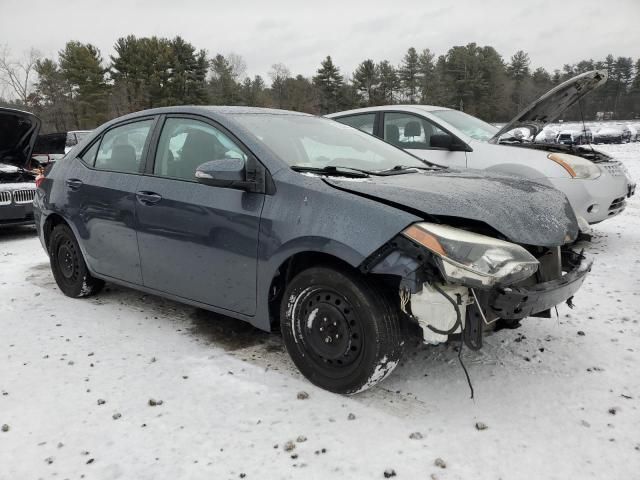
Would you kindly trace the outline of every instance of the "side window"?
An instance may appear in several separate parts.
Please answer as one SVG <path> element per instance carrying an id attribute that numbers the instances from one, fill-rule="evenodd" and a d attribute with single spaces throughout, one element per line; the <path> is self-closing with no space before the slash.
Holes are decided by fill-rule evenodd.
<path id="1" fill-rule="evenodd" d="M 187 180 L 195 180 L 195 171 L 198 166 L 208 161 L 232 158 L 247 160 L 245 153 L 225 134 L 211 125 L 197 120 L 185 118 L 168 118 L 164 123 L 155 157 L 154 168 L 154 175 Z"/>
<path id="2" fill-rule="evenodd" d="M 97 152 L 100 144 L 100 140 L 94 142 L 92 146 L 83 153 L 80 157 L 87 165 L 94 166 Z"/>
<path id="3" fill-rule="evenodd" d="M 415 115 L 404 113 L 384 113 L 384 140 L 403 149 L 432 149 L 430 140 L 432 135 L 437 134 L 447 134 L 429 121 L 421 117 Z"/>
<path id="4" fill-rule="evenodd" d="M 111 129 L 104 134 L 98 150 L 95 162 L 95 168 L 105 170 L 127 173 L 138 173 L 145 144 L 154 120 L 145 120 L 131 123 Z"/>
<path id="5" fill-rule="evenodd" d="M 356 128 L 366 133 L 373 135 L 374 131 L 375 113 L 369 114 L 361 114 L 336 118 L 335 120 L 339 122 Z"/>

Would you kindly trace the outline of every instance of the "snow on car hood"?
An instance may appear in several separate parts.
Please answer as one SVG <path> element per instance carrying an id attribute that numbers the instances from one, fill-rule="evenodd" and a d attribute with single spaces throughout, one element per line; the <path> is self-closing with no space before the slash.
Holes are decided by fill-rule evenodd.
<path id="1" fill-rule="evenodd" d="M 574 213 L 564 194 L 557 190 L 534 182 L 511 176 L 491 175 L 476 170 L 448 171 L 371 177 L 365 182 L 356 182 L 327 176 L 324 181 L 335 188 L 379 200 L 397 207 L 422 212 L 428 216 L 443 217 L 453 217 L 485 223 L 511 241 L 522 244 L 550 247 L 562 245 L 575 239 L 578 233 L 578 224 Z"/>
<path id="2" fill-rule="evenodd" d="M 515 128 L 524 127 L 529 129 L 533 138 L 548 124 L 554 121 L 565 111 L 576 103 L 583 97 L 605 83 L 607 79 L 607 70 L 594 70 L 576 76 L 555 87 L 540 97 L 519 113 L 490 139 L 489 143 L 497 143 L 501 136 Z"/>
<path id="3" fill-rule="evenodd" d="M 38 117 L 28 112 L 12 109 L 4 108 L 0 108 L 0 164 L 12 166 L 19 168 L 26 168 L 30 160 L 34 145 L 40 129 L 41 123 Z"/>

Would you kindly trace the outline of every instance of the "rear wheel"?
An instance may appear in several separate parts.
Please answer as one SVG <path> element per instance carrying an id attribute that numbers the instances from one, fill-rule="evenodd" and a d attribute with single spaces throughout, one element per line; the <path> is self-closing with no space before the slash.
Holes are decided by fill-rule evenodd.
<path id="1" fill-rule="evenodd" d="M 391 373 L 400 360 L 403 350 L 403 339 L 398 307 L 391 300 L 388 294 L 357 273 L 322 267 L 314 267 L 299 273 L 287 286 L 281 308 L 281 328 L 286 348 L 297 367 L 311 382 L 329 391 L 345 394 L 356 393 L 370 388 Z"/>
<path id="2" fill-rule="evenodd" d="M 72 231 L 67 225 L 61 224 L 55 226 L 50 236 L 49 249 L 50 262 L 52 271 L 57 284 L 60 289 L 65 295 L 75 298 L 89 296 L 97 293 L 104 287 L 104 281 L 91 276 L 88 270 L 77 241 Z"/>

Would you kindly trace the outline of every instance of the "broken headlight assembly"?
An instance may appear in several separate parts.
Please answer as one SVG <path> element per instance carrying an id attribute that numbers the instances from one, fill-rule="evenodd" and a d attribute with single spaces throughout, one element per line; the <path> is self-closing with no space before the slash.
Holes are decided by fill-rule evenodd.
<path id="1" fill-rule="evenodd" d="M 548 154 L 547 158 L 562 166 L 572 178 L 585 179 L 597 179 L 601 174 L 600 168 L 591 161 L 572 155 L 561 153 L 554 153 L 556 152 Z"/>
<path id="2" fill-rule="evenodd" d="M 440 270 L 447 281 L 472 287 L 487 288 L 497 285 L 509 285 L 528 278 L 538 270 L 539 262 L 527 250 L 516 244 L 449 226 L 423 222 L 410 225 L 402 234 L 433 253 Z"/>

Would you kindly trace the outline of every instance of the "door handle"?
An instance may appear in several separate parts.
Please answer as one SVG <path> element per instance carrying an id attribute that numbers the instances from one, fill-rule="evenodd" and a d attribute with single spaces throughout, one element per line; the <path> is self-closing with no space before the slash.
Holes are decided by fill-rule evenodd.
<path id="1" fill-rule="evenodd" d="M 152 205 L 157 203 L 162 199 L 161 195 L 153 192 L 144 191 L 136 192 L 136 197 L 139 202 L 145 205 Z"/>
<path id="2" fill-rule="evenodd" d="M 77 190 L 81 187 L 83 183 L 82 181 L 78 179 L 73 178 L 71 179 L 67 179 L 65 183 L 66 183 L 67 187 L 72 190 Z"/>

